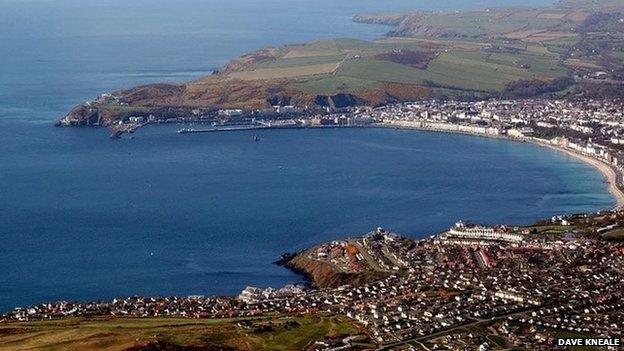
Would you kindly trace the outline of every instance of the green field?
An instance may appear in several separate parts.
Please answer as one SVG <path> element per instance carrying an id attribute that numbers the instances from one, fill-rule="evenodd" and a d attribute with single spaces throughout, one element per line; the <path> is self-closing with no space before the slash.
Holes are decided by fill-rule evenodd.
<path id="1" fill-rule="evenodd" d="M 312 80 L 308 80 L 304 82 L 296 84 L 295 86 L 303 91 L 315 94 L 325 94 L 329 95 L 341 92 L 355 92 L 364 91 L 377 88 L 382 84 L 378 81 L 344 76 L 327 76 Z"/>
<path id="2" fill-rule="evenodd" d="M 8 351 L 19 350 L 125 350 L 129 348 L 157 342 L 180 346 L 189 345 L 205 347 L 219 345 L 235 350 L 300 350 L 311 341 L 322 340 L 326 337 L 339 337 L 358 333 L 356 326 L 345 318 L 307 315 L 299 317 L 276 317 L 269 319 L 230 319 L 208 320 L 155 318 L 147 319 L 70 319 L 58 321 L 0 324 L 0 349 Z"/>
<path id="3" fill-rule="evenodd" d="M 323 55 L 321 56 L 312 56 L 302 57 L 286 58 L 282 58 L 278 60 L 263 62 L 259 63 L 254 66 L 254 69 L 269 68 L 276 68 L 291 67 L 311 65 L 334 62 L 339 62 L 343 60 L 345 56 L 343 55 Z"/>
<path id="4" fill-rule="evenodd" d="M 423 70 L 391 62 L 370 59 L 354 60 L 345 63 L 337 73 L 340 76 L 384 82 L 421 85 L 426 81 L 430 81 L 442 86 L 456 88 L 464 90 L 485 91 L 493 91 L 503 89 L 506 83 L 516 80 L 535 78 L 541 76 L 537 72 L 517 67 L 511 63 L 506 64 L 493 62 L 489 62 L 477 53 L 473 56 L 444 53 L 430 63 L 427 69 Z M 543 65 L 536 66 L 543 70 Z"/>
<path id="5" fill-rule="evenodd" d="M 387 38 L 376 41 L 368 41 L 353 39 L 322 40 L 304 44 L 290 45 L 279 48 L 273 58 L 261 57 L 258 61 L 243 67 L 232 74 L 233 77 L 251 79 L 289 78 L 291 87 L 309 94 L 329 95 L 344 92 L 358 93 L 383 89 L 385 83 L 432 87 L 434 91 L 445 88 L 450 95 L 463 91 L 486 93 L 503 90 L 508 83 L 519 80 L 544 79 L 566 76 L 568 70 L 559 64 L 559 54 L 540 44 L 512 44 L 502 40 L 489 44 L 479 39 L 460 38 L 456 40 L 450 39 Z M 386 55 L 404 51 L 417 52 L 435 56 L 424 69 L 384 59 L 380 54 Z M 473 25 L 478 19 L 473 18 L 457 25 Z M 328 72 L 328 64 L 337 68 L 334 72 Z M 491 45 L 500 45 L 504 50 L 492 49 Z"/>

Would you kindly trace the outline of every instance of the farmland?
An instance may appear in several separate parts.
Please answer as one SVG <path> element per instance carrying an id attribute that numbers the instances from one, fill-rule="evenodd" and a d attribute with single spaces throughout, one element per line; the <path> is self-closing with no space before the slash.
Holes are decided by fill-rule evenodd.
<path id="1" fill-rule="evenodd" d="M 354 20 L 369 23 L 382 23 L 395 27 L 385 36 L 373 41 L 341 38 L 267 48 L 243 55 L 213 74 L 188 83 L 152 85 L 114 92 L 116 101 L 94 102 L 87 109 L 79 105 L 60 121 L 62 125 L 109 124 L 136 114 L 164 119 L 187 114 L 195 109 L 212 110 L 234 108 L 249 110 L 271 108 L 276 102 L 303 107 L 307 106 L 334 107 L 338 100 L 360 105 L 376 106 L 399 101 L 411 101 L 430 98 L 453 99 L 467 99 L 495 97 L 519 98 L 518 91 L 532 91 L 524 88 L 542 85 L 557 87 L 538 94 L 575 95 L 598 91 L 592 85 L 606 82 L 610 84 L 604 91 L 622 91 L 616 86 L 624 81 L 624 42 L 621 35 L 624 24 L 617 13 L 600 11 L 624 11 L 621 2 L 609 0 L 596 1 L 589 6 L 575 0 L 569 0 L 553 6 L 538 8 L 506 8 L 460 12 L 422 12 L 399 14 L 376 14 L 356 16 Z M 115 103 L 123 104 L 123 108 L 116 108 Z M 177 114 L 172 116 L 172 107 Z"/>
<path id="2" fill-rule="evenodd" d="M 518 52 L 509 53 L 502 50 L 483 50 L 492 47 L 479 41 L 464 41 L 382 40 L 371 42 L 356 40 L 338 39 L 296 46 L 292 48 L 287 46 L 278 51 L 282 54 L 269 60 L 261 60 L 230 74 L 231 77 L 246 80 L 288 78 L 299 78 L 294 87 L 311 94 L 334 94 L 342 92 L 359 92 L 376 89 L 385 83 L 397 83 L 416 86 L 431 85 L 465 91 L 492 92 L 504 89 L 505 85 L 512 81 L 526 79 L 547 79 L 560 77 L 566 75 L 566 70 L 557 64 L 558 54 L 549 51 L 546 47 L 534 45 Z M 427 57 L 427 62 L 416 65 L 397 58 L 406 57 L 407 54 Z M 313 55 L 316 49 L 321 50 L 322 55 Z M 331 52 L 335 55 L 324 55 Z"/>

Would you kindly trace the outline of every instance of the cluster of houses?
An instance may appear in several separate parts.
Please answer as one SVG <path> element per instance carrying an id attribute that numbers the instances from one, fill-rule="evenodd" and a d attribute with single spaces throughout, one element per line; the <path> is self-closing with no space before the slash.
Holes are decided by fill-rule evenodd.
<path id="1" fill-rule="evenodd" d="M 488 244 L 488 241 L 497 241 L 506 242 L 512 244 L 520 244 L 525 238 L 523 235 L 509 232 L 505 226 L 495 227 L 486 227 L 478 225 L 470 225 L 461 221 L 458 222 L 446 232 L 438 236 L 437 240 L 442 243 L 459 243 L 475 245 Z"/>
<path id="2" fill-rule="evenodd" d="M 621 337 L 624 323 L 624 244 L 603 241 L 599 236 L 573 235 L 550 238 L 500 226 L 495 227 L 473 226 L 460 222 L 445 233 L 417 241 L 411 240 L 379 228 L 363 237 L 333 242 L 310 249 L 307 258 L 327 262 L 337 248 L 340 255 L 360 255 L 366 268 L 386 272 L 385 278 L 354 286 L 348 285 L 325 289 L 307 289 L 292 285 L 279 289 L 246 287 L 238 297 L 136 297 L 86 303 L 56 302 L 16 309 L 0 318 L 2 322 L 52 319 L 81 316 L 156 317 L 217 318 L 285 314 L 320 313 L 345 315 L 362 324 L 379 345 L 398 345 L 415 341 L 451 347 L 459 342 L 477 347 L 492 345 L 492 334 L 508 345 L 535 350 L 548 350 L 558 332 L 571 332 L 603 337 Z M 339 269 L 350 269 L 345 261 L 333 257 Z M 440 238 L 449 235 L 460 235 L 461 241 L 447 241 Z"/>

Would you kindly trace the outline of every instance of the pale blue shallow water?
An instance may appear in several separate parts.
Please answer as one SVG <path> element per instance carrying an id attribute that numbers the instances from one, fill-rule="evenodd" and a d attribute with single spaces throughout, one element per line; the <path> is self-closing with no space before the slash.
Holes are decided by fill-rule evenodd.
<path id="1" fill-rule="evenodd" d="M 183 81 L 204 75 L 241 53 L 266 46 L 333 37 L 375 38 L 388 28 L 350 23 L 349 18 L 356 13 L 416 9 L 445 10 L 531 2 L 399 1 L 348 0 L 342 1 L 134 1 L 126 5 L 121 0 L 101 1 L 3 0 L 0 4 L 0 312 L 18 305 L 61 299 L 96 299 L 135 294 L 235 294 L 247 285 L 276 286 L 301 280 L 298 276 L 271 264 L 281 253 L 347 235 L 358 235 L 380 225 L 416 238 L 442 230 L 459 218 L 489 223 L 526 223 L 558 213 L 609 209 L 615 202 L 606 190 L 602 176 L 587 165 L 558 153 L 525 144 L 463 136 L 392 130 L 296 130 L 263 132 L 257 144 L 249 132 L 182 136 L 175 133 L 179 126 L 161 126 L 142 129 L 133 140 L 110 141 L 103 129 L 54 129 L 51 124 L 71 107 L 102 92 L 156 81 Z"/>

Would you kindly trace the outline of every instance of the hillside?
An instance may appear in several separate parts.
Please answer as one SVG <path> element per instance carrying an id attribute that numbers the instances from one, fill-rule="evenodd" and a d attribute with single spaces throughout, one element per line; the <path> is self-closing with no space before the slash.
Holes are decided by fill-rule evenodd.
<path id="1" fill-rule="evenodd" d="M 573 91 L 571 84 L 579 88 L 599 82 L 619 86 L 624 75 L 624 26 L 617 2 L 604 0 L 592 7 L 570 1 L 557 6 L 537 9 L 521 8 L 445 13 L 421 13 L 364 15 L 354 17 L 355 21 L 387 24 L 395 26 L 388 36 L 372 42 L 350 39 L 326 40 L 259 50 L 232 61 L 215 74 L 188 83 L 147 85 L 103 95 L 94 101 L 76 107 L 60 121 L 60 125 L 111 125 L 134 116 L 150 117 L 155 121 L 170 119 L 212 117 L 217 109 L 262 110 L 276 105 L 313 106 L 335 108 L 358 105 L 375 106 L 395 102 L 433 97 L 470 99 L 495 96 L 524 97 L 532 92 Z M 536 86 L 547 86 L 547 89 L 531 89 Z"/>

